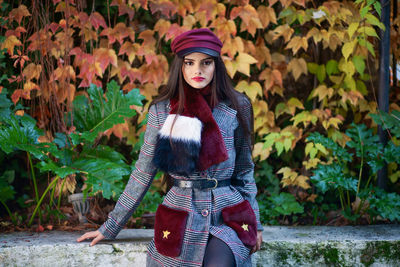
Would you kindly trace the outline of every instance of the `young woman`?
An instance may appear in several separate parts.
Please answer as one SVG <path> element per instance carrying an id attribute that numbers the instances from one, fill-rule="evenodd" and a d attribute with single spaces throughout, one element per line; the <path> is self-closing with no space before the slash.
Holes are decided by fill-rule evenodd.
<path id="1" fill-rule="evenodd" d="M 144 141 L 136 166 L 125 189 L 107 220 L 99 230 L 83 234 L 77 241 L 93 238 L 91 246 L 104 238 L 115 238 L 131 216 L 149 187 L 158 169 L 165 172 L 172 186 L 157 209 L 154 236 L 148 247 L 147 266 L 251 266 L 251 254 L 259 249 L 262 241 L 262 226 L 259 220 L 258 204 L 255 198 L 257 190 L 253 175 L 254 167 L 251 156 L 251 141 L 253 116 L 251 103 L 244 95 L 235 91 L 231 84 L 220 54 L 222 43 L 209 29 L 196 29 L 186 32 L 175 38 L 171 45 L 172 50 L 176 55 L 171 67 L 169 81 L 149 108 L 148 121 Z"/>

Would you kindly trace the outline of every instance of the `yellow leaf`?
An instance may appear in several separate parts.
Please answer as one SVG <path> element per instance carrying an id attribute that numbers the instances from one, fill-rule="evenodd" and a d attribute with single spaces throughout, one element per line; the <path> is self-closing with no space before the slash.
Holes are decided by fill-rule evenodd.
<path id="1" fill-rule="evenodd" d="M 258 82 L 254 81 L 249 84 L 244 79 L 237 84 L 236 89 L 237 91 L 246 93 L 253 102 L 256 100 L 257 96 L 262 96 L 262 88 L 260 84 Z"/>
<path id="2" fill-rule="evenodd" d="M 342 48 L 342 53 L 346 61 L 347 61 L 348 57 L 353 53 L 355 45 L 356 45 L 357 41 L 358 40 L 354 40 L 350 42 L 344 44 Z"/>
<path id="3" fill-rule="evenodd" d="M 352 61 L 345 61 L 341 60 L 339 63 L 338 68 L 345 73 L 346 73 L 347 76 L 353 76 L 356 70 L 354 65 Z"/>
<path id="4" fill-rule="evenodd" d="M 359 25 L 359 22 L 354 22 L 350 24 L 347 31 L 349 35 L 350 39 L 354 36 L 353 35 L 356 31 Z"/>
<path id="5" fill-rule="evenodd" d="M 307 69 L 307 65 L 306 61 L 302 58 L 293 58 L 289 63 L 287 69 L 289 71 L 291 71 L 296 81 L 300 76 L 302 73 L 306 74 L 308 73 Z"/>
<path id="6" fill-rule="evenodd" d="M 300 100 L 294 97 L 293 97 L 291 98 L 290 98 L 287 104 L 287 106 L 289 110 L 291 115 L 294 115 L 295 113 L 296 108 L 303 109 L 304 109 L 304 108 L 303 104 L 299 101 Z"/>
<path id="7" fill-rule="evenodd" d="M 236 56 L 235 61 L 237 65 L 237 71 L 238 71 L 248 76 L 250 76 L 250 65 L 258 62 L 257 61 L 254 57 L 246 53 L 239 53 L 237 57 Z"/>
<path id="8" fill-rule="evenodd" d="M 310 29 L 307 34 L 306 37 L 308 39 L 312 37 L 314 39 L 314 43 L 317 44 L 323 39 L 323 35 L 322 35 L 320 30 L 314 27 Z"/>
<path id="9" fill-rule="evenodd" d="M 34 78 L 37 80 L 38 80 L 42 71 L 42 68 L 40 64 L 37 65 L 33 63 L 30 63 L 29 65 L 24 68 L 23 72 L 23 76 L 25 76 L 27 81 L 29 81 Z"/>
<path id="10" fill-rule="evenodd" d="M 302 48 L 305 50 L 303 51 L 307 51 L 308 47 L 307 37 L 294 36 L 289 42 L 285 48 L 286 49 L 292 49 L 294 55 L 295 54 L 296 54 L 299 49 Z"/>
<path id="11" fill-rule="evenodd" d="M 303 166 L 308 170 L 312 168 L 316 168 L 318 164 L 320 161 L 320 159 L 318 158 L 311 158 L 307 161 L 303 161 Z"/>
<path id="12" fill-rule="evenodd" d="M 6 38 L 6 40 L 2 43 L 1 48 L 2 49 L 7 49 L 7 51 L 11 57 L 14 53 L 14 47 L 17 46 L 21 46 L 22 44 L 20 40 L 14 35 L 11 35 Z"/>
<path id="13" fill-rule="evenodd" d="M 272 149 L 271 147 L 269 148 L 263 149 L 263 147 L 264 143 L 260 142 L 259 142 L 254 145 L 253 153 L 252 154 L 253 158 L 257 158 L 255 157 L 260 156 L 260 160 L 262 161 L 266 160 L 269 156 Z"/>
<path id="14" fill-rule="evenodd" d="M 284 24 L 284 25 L 279 26 L 273 30 L 273 36 L 272 40 L 274 41 L 280 37 L 283 36 L 286 43 L 287 42 L 289 41 L 291 37 L 294 32 L 294 31 L 288 24 Z"/>
<path id="15" fill-rule="evenodd" d="M 314 97 L 318 96 L 318 101 L 322 101 L 324 98 L 328 97 L 328 99 L 332 97 L 334 92 L 334 89 L 332 88 L 327 88 L 326 85 L 319 85 L 318 87 L 314 89 L 311 96 Z"/>

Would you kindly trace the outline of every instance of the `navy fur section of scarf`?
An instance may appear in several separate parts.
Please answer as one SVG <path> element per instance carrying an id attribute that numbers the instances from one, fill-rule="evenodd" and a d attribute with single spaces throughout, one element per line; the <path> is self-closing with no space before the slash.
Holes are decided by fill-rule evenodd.
<path id="1" fill-rule="evenodd" d="M 201 121 L 196 118 L 173 114 L 169 114 L 163 126 L 159 132 L 159 138 L 156 146 L 155 155 L 156 155 L 153 160 L 154 164 L 160 169 L 169 173 L 173 173 L 181 175 L 188 175 L 192 173 L 196 170 L 196 165 L 198 161 L 201 147 L 201 135 L 202 125 Z M 176 117 L 175 123 L 172 128 L 173 122 Z"/>
<path id="2" fill-rule="evenodd" d="M 177 98 L 170 99 L 171 109 L 169 114 L 163 126 L 159 132 L 159 138 L 156 145 L 155 154 L 153 161 L 156 167 L 165 172 L 188 176 L 197 170 L 201 171 L 206 169 L 213 165 L 227 160 L 228 156 L 223 138 L 216 122 L 213 117 L 211 108 L 208 102 L 211 89 L 209 85 L 201 90 L 192 88 L 185 83 L 184 89 L 185 97 L 183 113 L 177 114 L 179 102 Z"/>

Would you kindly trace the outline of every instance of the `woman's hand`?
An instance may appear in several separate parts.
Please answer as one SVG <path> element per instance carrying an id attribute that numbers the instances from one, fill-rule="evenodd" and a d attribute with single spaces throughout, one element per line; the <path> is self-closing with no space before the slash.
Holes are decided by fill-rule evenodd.
<path id="1" fill-rule="evenodd" d="M 105 238 L 103 234 L 99 233 L 101 232 L 97 230 L 95 231 L 87 232 L 77 239 L 77 242 L 80 242 L 87 239 L 92 239 L 93 237 L 92 243 L 91 241 L 90 246 L 92 246 L 99 242 L 101 240 Z"/>
<path id="2" fill-rule="evenodd" d="M 251 249 L 250 254 L 251 254 L 257 251 L 261 248 L 262 240 L 262 231 L 257 231 L 257 242 L 255 246 Z"/>

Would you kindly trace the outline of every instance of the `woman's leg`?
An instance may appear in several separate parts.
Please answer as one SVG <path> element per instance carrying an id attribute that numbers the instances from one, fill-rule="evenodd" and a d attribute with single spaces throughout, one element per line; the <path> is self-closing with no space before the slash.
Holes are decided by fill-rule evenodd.
<path id="1" fill-rule="evenodd" d="M 230 248 L 223 241 L 218 238 L 213 236 L 214 235 L 210 235 L 209 241 L 207 245 L 203 262 L 203 266 L 206 267 L 234 267 L 235 265 L 235 259 L 233 254 Z"/>

